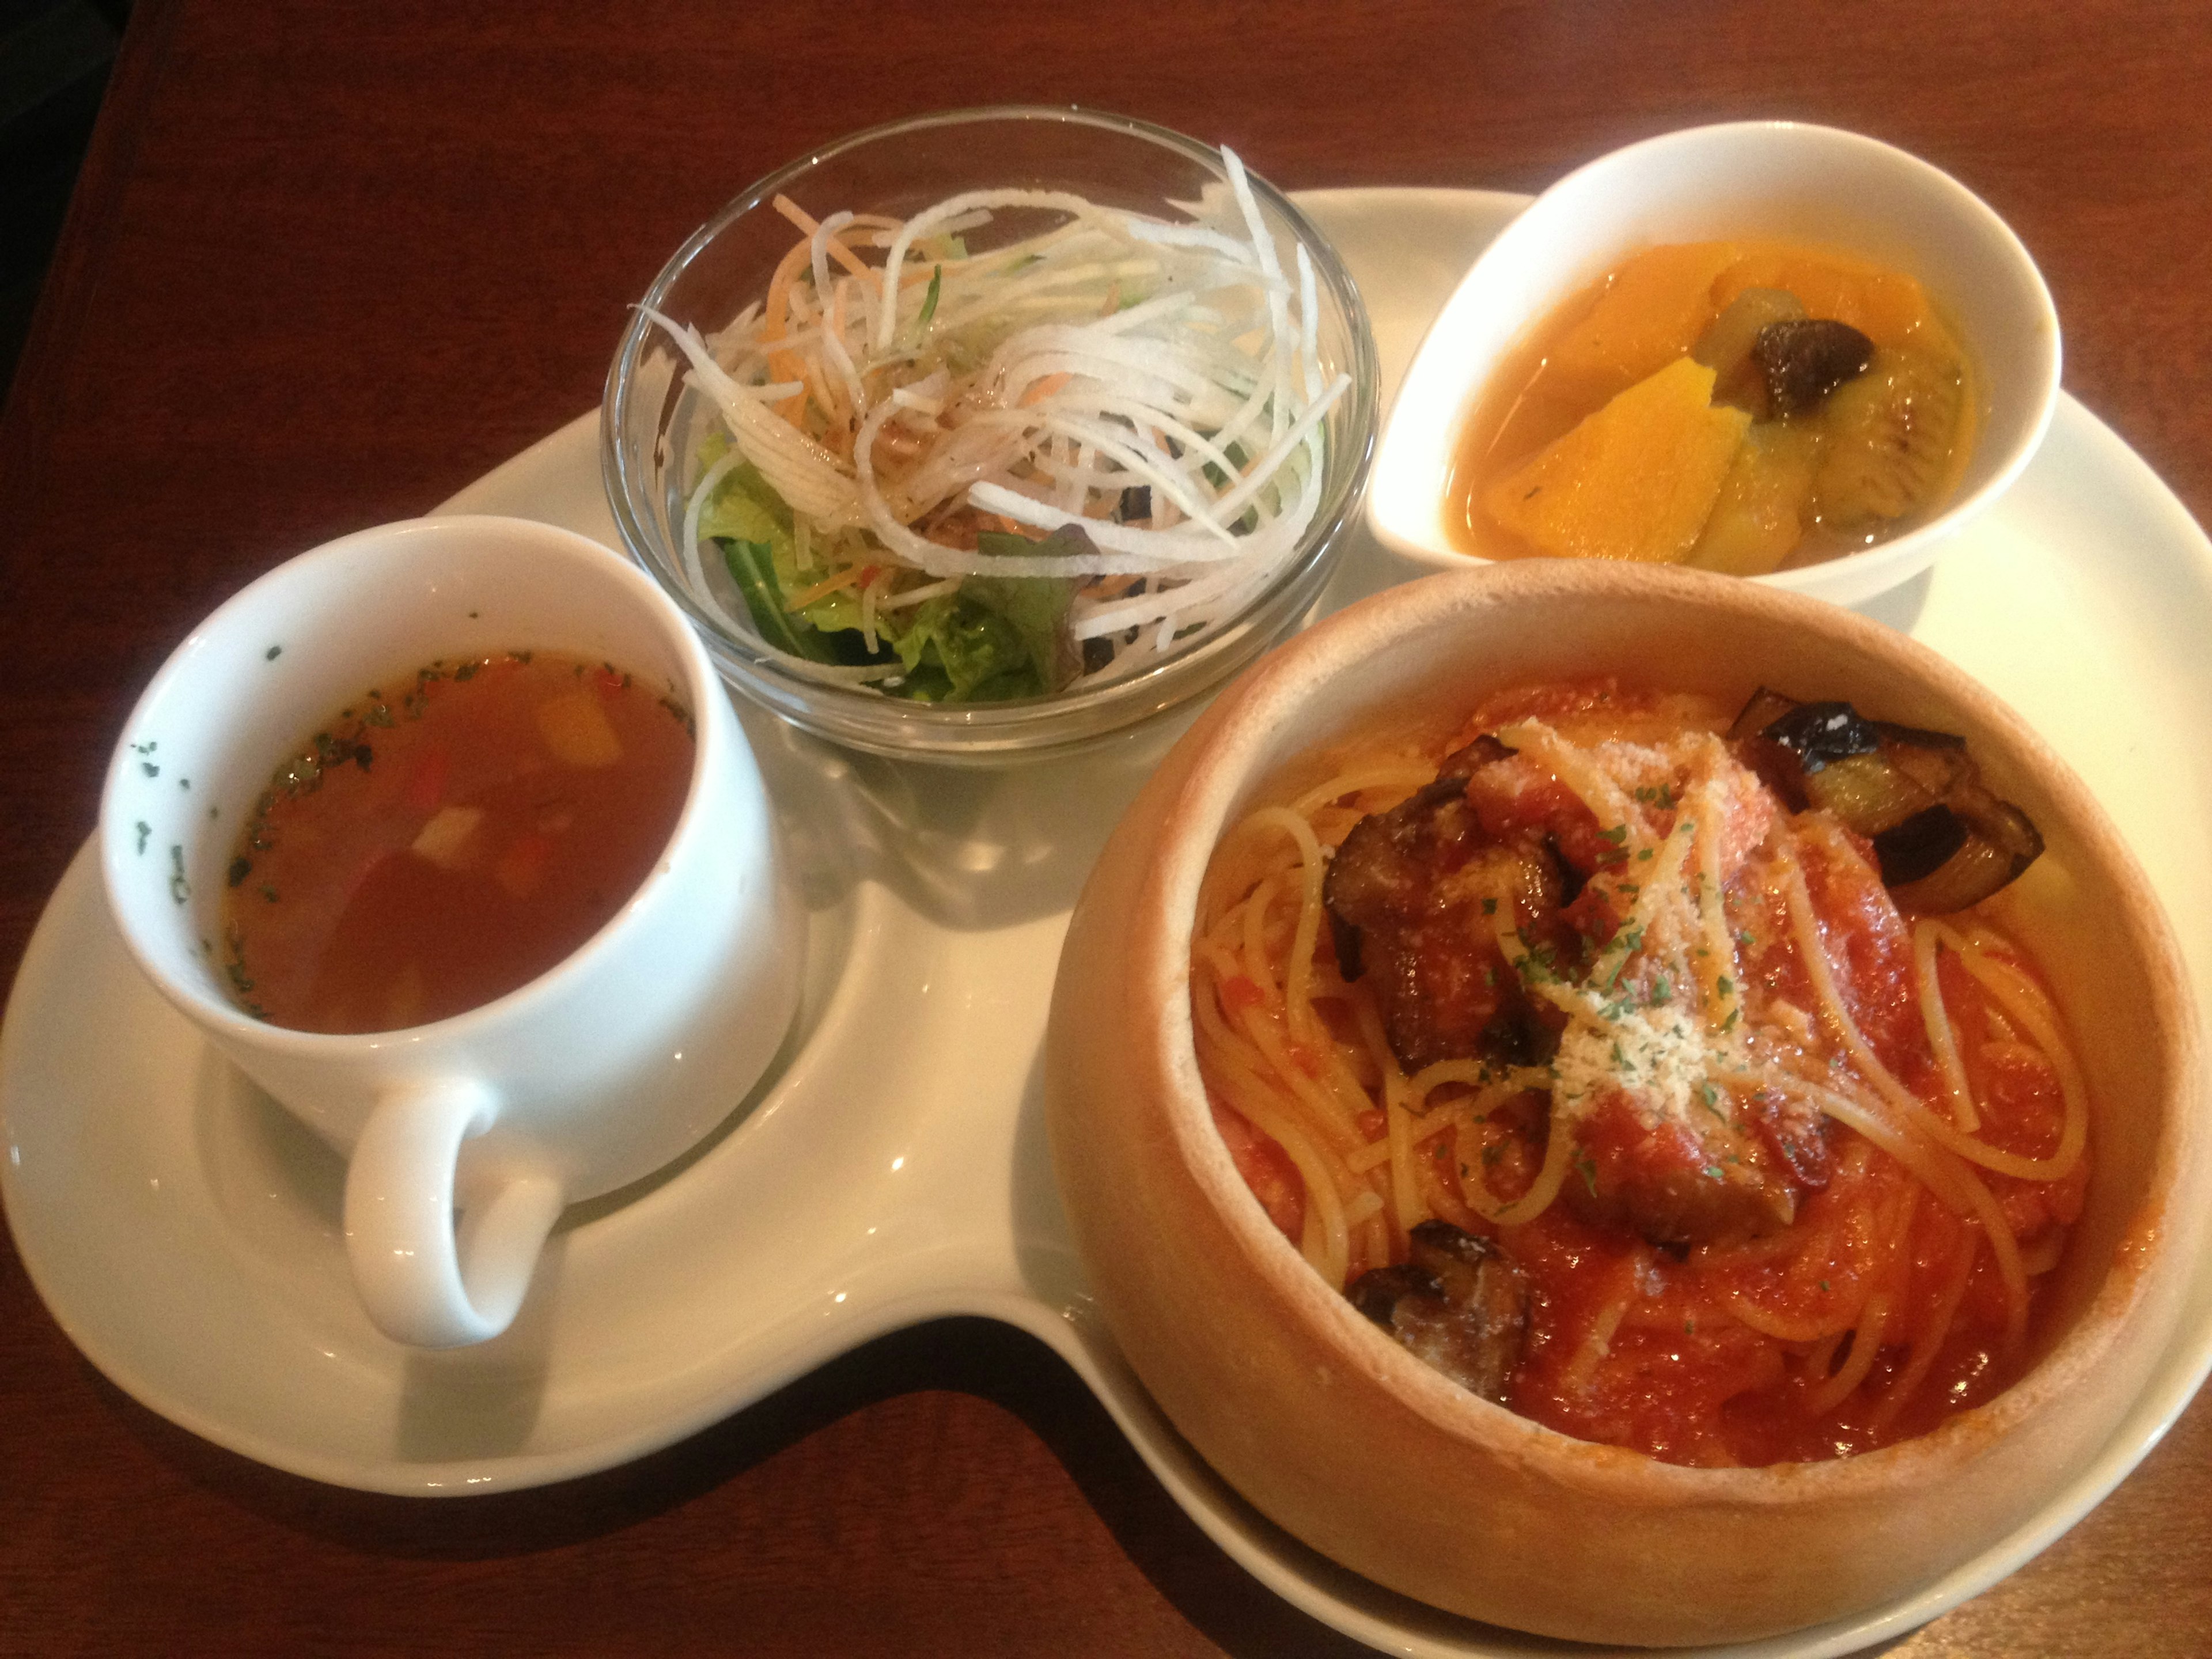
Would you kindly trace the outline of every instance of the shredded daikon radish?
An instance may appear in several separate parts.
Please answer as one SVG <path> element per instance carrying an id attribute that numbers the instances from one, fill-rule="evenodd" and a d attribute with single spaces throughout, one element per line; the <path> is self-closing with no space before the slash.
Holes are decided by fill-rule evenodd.
<path id="1" fill-rule="evenodd" d="M 1231 622 L 1285 568 L 1318 513 L 1328 454 L 1323 422 L 1351 383 L 1321 366 L 1319 283 L 1303 246 L 1287 271 L 1240 162 L 1224 150 L 1225 179 L 1179 223 L 1103 206 L 1062 191 L 989 190 L 960 193 L 903 221 L 776 202 L 801 236 L 767 295 L 712 337 L 647 310 L 688 362 L 687 386 L 720 413 L 724 434 L 695 450 L 679 556 L 684 578 L 717 617 L 739 616 L 701 537 L 730 538 L 715 502 L 746 465 L 791 518 L 781 580 L 761 542 L 747 575 L 817 599 L 792 605 L 791 629 L 854 629 L 874 660 L 860 666 L 793 658 L 812 678 L 901 682 L 901 630 L 957 601 L 972 579 L 1067 583 L 1057 625 L 1085 683 L 1121 677 Z M 963 240 L 1034 225 L 1003 246 L 972 249 Z"/>

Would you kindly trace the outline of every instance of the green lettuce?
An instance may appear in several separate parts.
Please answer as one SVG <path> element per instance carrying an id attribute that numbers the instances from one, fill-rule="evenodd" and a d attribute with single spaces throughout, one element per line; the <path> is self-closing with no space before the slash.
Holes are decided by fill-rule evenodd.
<path id="1" fill-rule="evenodd" d="M 902 673 L 883 690 L 918 701 L 968 702 L 1049 696 L 1072 682 L 1082 665 L 1066 620 L 1078 581 L 1073 578 L 967 578 L 957 592 L 877 614 L 875 651 L 867 647 L 858 594 L 848 587 L 792 612 L 787 595 L 801 589 L 789 509 L 750 464 L 734 467 L 702 511 L 702 531 L 718 548 L 760 636 L 775 648 L 825 665 L 897 665 Z M 1087 552 L 1091 544 L 1079 531 L 1066 530 L 1035 543 L 1018 535 L 987 533 L 979 538 L 979 552 L 996 556 Z"/>

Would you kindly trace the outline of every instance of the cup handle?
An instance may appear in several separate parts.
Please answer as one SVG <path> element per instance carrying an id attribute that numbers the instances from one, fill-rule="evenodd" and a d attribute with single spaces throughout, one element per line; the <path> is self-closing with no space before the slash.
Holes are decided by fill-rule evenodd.
<path id="1" fill-rule="evenodd" d="M 397 1341 L 434 1349 L 484 1341 L 507 1328 L 525 1296 L 542 1245 L 565 1201 L 559 1181 L 541 1171 L 507 1172 L 482 1183 L 455 1222 L 457 1163 L 463 1141 L 488 1129 L 498 1115 L 498 1101 L 489 1088 L 474 1081 L 448 1079 L 392 1090 L 381 1097 L 356 1145 L 347 1172 L 343 1212 L 348 1253 L 357 1288 L 374 1324 Z"/>

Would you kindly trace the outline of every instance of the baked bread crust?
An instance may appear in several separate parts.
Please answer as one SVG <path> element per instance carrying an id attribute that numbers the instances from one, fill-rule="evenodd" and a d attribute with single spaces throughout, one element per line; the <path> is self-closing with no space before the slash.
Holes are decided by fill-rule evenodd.
<path id="1" fill-rule="evenodd" d="M 2174 941 L 2145 878 L 2086 787 L 2008 708 L 1935 653 L 1863 617 L 1786 592 L 1690 571 L 1529 561 L 1425 579 L 1349 608 L 1265 659 L 1225 693 L 1170 756 L 1110 840 L 1072 919 L 1055 988 L 1046 1054 L 1047 1117 L 1063 1200 L 1108 1326 L 1170 1421 L 1261 1512 L 1321 1553 L 1389 1588 L 1455 1613 L 1552 1637 L 1657 1646 L 1747 1640 L 1856 1613 L 1939 1577 L 2025 1525 L 2109 1438 L 2172 1334 L 2206 1206 L 2197 1018 Z M 1815 688 L 1895 720 L 1966 733 L 1993 788 L 2025 806 L 2050 845 L 2045 859 L 2002 897 L 2002 925 L 2036 955 L 2068 1019 L 2095 1098 L 2094 1166 L 2085 1210 L 2039 1315 L 2033 1367 L 2010 1390 L 1918 1439 L 1836 1462 L 1711 1471 L 1564 1437 L 1466 1392 L 1396 1346 L 1313 1273 L 1249 1193 L 1211 1121 L 1190 1038 L 1188 956 L 1197 887 L 1216 842 L 1240 812 L 1323 771 L 1311 756 L 1362 733 L 1448 729 L 1489 690 L 1601 673 L 1632 684 L 1741 696 L 1759 682 Z"/>

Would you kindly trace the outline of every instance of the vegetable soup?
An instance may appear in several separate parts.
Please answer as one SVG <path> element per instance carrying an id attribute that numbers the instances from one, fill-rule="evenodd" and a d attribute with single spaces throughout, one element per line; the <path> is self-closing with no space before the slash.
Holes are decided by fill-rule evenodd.
<path id="1" fill-rule="evenodd" d="M 1462 550 L 1484 557 L 1572 556 L 1680 562 L 1746 576 L 1808 564 L 1856 551 L 1923 520 L 1954 488 L 1972 446 L 1975 393 L 1966 356 L 1916 279 L 1826 249 L 1784 243 L 1719 241 L 1648 247 L 1562 304 L 1504 362 L 1461 439 L 1449 491 L 1453 532 Z"/>
<path id="2" fill-rule="evenodd" d="M 286 757 L 256 805 L 229 866 L 224 914 L 223 968 L 240 1006 L 274 1024 L 316 1032 L 397 1030 L 459 1014 L 512 991 L 559 963 L 611 920 L 641 883 L 671 837 L 689 787 L 696 745 L 692 716 L 676 702 L 611 665 L 549 652 L 521 652 L 432 664 L 367 690 Z"/>

